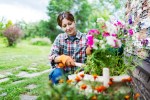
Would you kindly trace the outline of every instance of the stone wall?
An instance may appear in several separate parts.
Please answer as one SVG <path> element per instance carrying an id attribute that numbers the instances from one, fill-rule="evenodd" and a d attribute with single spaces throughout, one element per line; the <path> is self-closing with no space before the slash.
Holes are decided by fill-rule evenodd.
<path id="1" fill-rule="evenodd" d="M 126 25 L 130 28 L 134 30 L 134 34 L 133 37 L 127 38 L 126 43 L 128 43 L 128 45 L 126 49 L 125 48 L 125 53 L 130 56 L 132 56 L 134 57 L 133 62 L 136 66 L 137 65 L 136 69 L 133 71 L 131 76 L 133 77 L 133 85 L 135 92 L 139 92 L 141 95 L 140 100 L 148 100 L 150 97 L 150 87 L 149 89 L 150 83 L 150 0 L 128 0 L 126 4 L 126 8 L 125 17 Z M 132 42 L 129 41 L 132 40 Z"/>

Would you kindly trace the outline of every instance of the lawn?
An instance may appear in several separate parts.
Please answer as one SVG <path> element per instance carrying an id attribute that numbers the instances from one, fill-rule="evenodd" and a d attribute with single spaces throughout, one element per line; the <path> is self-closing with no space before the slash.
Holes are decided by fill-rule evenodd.
<path id="1" fill-rule="evenodd" d="M 2 42 L 0 38 L 0 73 L 1 75 L 5 75 L 5 78 L 9 78 L 9 80 L 4 82 L 2 82 L 0 83 L 0 100 L 19 100 L 21 94 L 26 94 L 38 96 L 39 95 L 43 92 L 41 91 L 45 91 L 47 86 L 48 86 L 48 74 L 50 73 L 46 73 L 42 75 L 36 77 L 28 78 L 24 78 L 16 76 L 18 74 L 23 71 L 31 74 L 34 73 L 43 72 L 41 71 L 47 70 L 50 68 L 48 59 L 49 49 L 50 51 L 50 46 L 38 46 L 32 45 L 27 41 L 25 40 L 18 43 L 16 47 L 6 47 Z M 36 88 L 32 89 L 33 90 L 25 88 L 25 87 L 31 84 L 32 84 L 36 85 Z M 13 84 L 13 82 L 17 81 L 21 80 L 23 81 L 16 84 Z M 3 96 L 1 94 L 5 94 L 7 95 Z M 31 68 L 35 70 L 33 70 L 29 69 Z M 10 74 L 5 74 L 9 72 Z M 2 79 L 1 76 L 0 79 Z"/>

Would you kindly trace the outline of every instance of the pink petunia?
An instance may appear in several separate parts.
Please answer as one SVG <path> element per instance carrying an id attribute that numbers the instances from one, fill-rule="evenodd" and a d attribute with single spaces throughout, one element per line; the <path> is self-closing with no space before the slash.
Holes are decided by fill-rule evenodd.
<path id="1" fill-rule="evenodd" d="M 88 38 L 87 45 L 88 45 L 92 48 L 94 43 L 93 36 L 91 35 L 87 35 L 87 40 Z"/>
<path id="2" fill-rule="evenodd" d="M 111 47 L 116 48 L 121 47 L 122 44 L 120 40 L 115 37 L 111 36 L 107 36 L 106 38 L 107 42 L 107 45 L 108 43 Z"/>
<path id="3" fill-rule="evenodd" d="M 114 23 L 114 26 L 121 28 L 125 27 L 124 26 L 120 21 L 116 21 L 118 22 Z"/>
<path id="4" fill-rule="evenodd" d="M 97 35 L 101 33 L 96 29 L 92 29 L 88 31 L 88 35 L 94 35 L 92 36 Z"/>
<path id="5" fill-rule="evenodd" d="M 113 33 L 112 35 L 113 37 L 117 37 L 117 34 Z"/>
<path id="6" fill-rule="evenodd" d="M 129 29 L 128 32 L 131 37 L 133 34 L 133 30 L 131 29 Z"/>
<path id="7" fill-rule="evenodd" d="M 101 35 L 103 35 L 103 37 L 106 37 L 111 35 L 107 32 L 105 32 Z"/>
<path id="8" fill-rule="evenodd" d="M 117 25 L 122 26 L 122 23 L 119 21 L 117 21 Z"/>

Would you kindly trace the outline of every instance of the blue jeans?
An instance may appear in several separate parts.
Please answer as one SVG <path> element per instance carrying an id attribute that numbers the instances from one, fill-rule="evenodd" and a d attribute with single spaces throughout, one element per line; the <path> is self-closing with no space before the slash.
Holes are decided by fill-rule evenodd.
<path id="1" fill-rule="evenodd" d="M 49 75 L 49 80 L 51 80 L 53 84 L 58 84 L 59 83 L 59 79 L 63 77 L 64 76 L 64 72 L 63 69 L 59 68 L 56 68 L 52 70 Z"/>

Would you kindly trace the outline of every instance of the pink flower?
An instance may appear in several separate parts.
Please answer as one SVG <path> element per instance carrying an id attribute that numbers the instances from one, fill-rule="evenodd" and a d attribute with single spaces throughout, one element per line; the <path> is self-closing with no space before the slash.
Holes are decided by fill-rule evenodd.
<path id="1" fill-rule="evenodd" d="M 101 35 L 103 35 L 103 37 L 106 37 L 111 35 L 107 32 L 105 32 Z"/>
<path id="2" fill-rule="evenodd" d="M 114 22 L 114 26 L 117 26 L 116 22 L 115 24 Z"/>
<path id="3" fill-rule="evenodd" d="M 131 29 L 128 30 L 130 36 L 134 35 L 133 34 L 133 30 Z"/>
<path id="4" fill-rule="evenodd" d="M 111 36 L 107 36 L 106 38 L 107 42 L 107 44 L 114 48 L 122 47 L 121 46 L 122 44 L 120 40 L 115 37 Z"/>
<path id="5" fill-rule="evenodd" d="M 114 26 L 122 28 L 125 26 L 119 21 L 116 21 L 118 22 L 114 23 Z"/>
<path id="6" fill-rule="evenodd" d="M 94 42 L 94 40 L 92 35 L 87 35 L 87 40 L 88 38 L 87 45 L 89 45 L 92 49 Z"/>
<path id="7" fill-rule="evenodd" d="M 112 35 L 113 37 L 117 37 L 117 34 L 113 33 Z"/>
<path id="8" fill-rule="evenodd" d="M 122 26 L 122 23 L 119 21 L 117 21 L 117 25 Z"/>
<path id="9" fill-rule="evenodd" d="M 92 29 L 88 31 L 88 35 L 94 35 L 92 36 L 97 35 L 101 33 L 96 29 Z"/>

